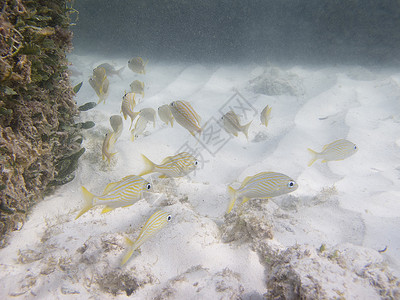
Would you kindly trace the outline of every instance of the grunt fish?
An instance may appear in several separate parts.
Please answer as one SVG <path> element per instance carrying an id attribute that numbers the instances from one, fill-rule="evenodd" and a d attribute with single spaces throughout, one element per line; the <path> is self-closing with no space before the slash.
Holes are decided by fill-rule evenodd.
<path id="1" fill-rule="evenodd" d="M 241 125 L 240 122 L 239 116 L 234 112 L 233 111 L 229 111 L 229 112 L 224 115 L 223 115 L 221 119 L 223 120 L 224 128 L 227 132 L 233 134 L 234 136 L 238 136 L 238 132 L 243 132 L 247 139 L 248 139 L 248 131 L 249 127 L 252 122 L 252 121 L 245 125 Z"/>
<path id="2" fill-rule="evenodd" d="M 260 115 L 260 119 L 262 124 L 266 127 L 268 126 L 268 123 L 270 119 L 271 108 L 267 105 L 262 111 Z"/>
<path id="3" fill-rule="evenodd" d="M 167 223 L 173 218 L 168 213 L 161 210 L 159 210 L 152 215 L 146 222 L 142 228 L 136 240 L 134 241 L 126 237 L 126 241 L 129 246 L 129 250 L 121 262 L 121 266 L 125 264 L 129 259 L 132 255 L 134 251 L 138 248 L 147 240 L 158 232 L 167 225 Z"/>
<path id="4" fill-rule="evenodd" d="M 139 115 L 147 120 L 147 121 L 152 122 L 153 122 L 153 127 L 155 127 L 156 112 L 155 111 L 153 108 L 144 108 L 139 111 Z"/>
<path id="5" fill-rule="evenodd" d="M 104 68 L 107 76 L 111 76 L 116 75 L 122 79 L 121 74 L 121 73 L 125 68 L 125 66 L 117 70 L 114 66 L 108 63 L 103 63 L 96 67 L 99 68 Z"/>
<path id="6" fill-rule="evenodd" d="M 136 122 L 134 127 L 131 132 L 131 138 L 133 142 L 135 138 L 136 138 L 141 134 L 143 133 L 147 126 L 148 121 L 146 118 L 139 116 L 139 117 Z"/>
<path id="7" fill-rule="evenodd" d="M 110 164 L 111 158 L 117 153 L 111 153 L 111 150 L 116 141 L 115 134 L 114 132 L 108 132 L 105 136 L 102 147 L 102 158 L 103 160 L 107 159 L 107 160 Z"/>
<path id="8" fill-rule="evenodd" d="M 173 119 L 174 119 L 170 109 L 168 105 L 163 105 L 158 108 L 158 114 L 161 120 L 168 125 L 168 123 L 170 123 L 172 128 L 173 126 Z"/>
<path id="9" fill-rule="evenodd" d="M 197 133 L 201 133 L 202 129 L 200 125 L 201 118 L 192 107 L 189 102 L 185 101 L 175 101 L 171 103 L 170 102 L 169 107 L 173 116 L 178 123 L 189 131 L 193 136 Z"/>
<path id="10" fill-rule="evenodd" d="M 145 63 L 141 57 L 133 57 L 135 58 L 131 58 L 128 62 L 128 66 L 133 72 L 141 74 L 145 74 L 145 67 L 148 62 L 148 59 Z"/>
<path id="11" fill-rule="evenodd" d="M 240 187 L 236 190 L 229 186 L 228 189 L 231 199 L 227 212 L 228 213 L 231 211 L 235 203 L 236 199 L 243 198 L 241 205 L 246 202 L 250 199 L 255 198 L 264 199 L 274 197 L 295 191 L 298 187 L 297 183 L 292 179 L 284 174 L 273 172 L 262 172 L 253 176 L 249 176 L 245 178 Z"/>
<path id="12" fill-rule="evenodd" d="M 159 178 L 172 177 L 181 177 L 186 175 L 191 172 L 197 167 L 198 163 L 195 157 L 186 152 L 182 152 L 176 155 L 166 157 L 159 165 L 155 164 L 144 155 L 142 154 L 143 159 L 145 164 L 145 170 L 140 173 L 139 176 L 143 176 L 143 175 L 155 172 L 163 173 Z"/>
<path id="13" fill-rule="evenodd" d="M 103 195 L 97 196 L 89 192 L 86 188 L 82 186 L 83 195 L 85 200 L 84 206 L 75 219 L 77 219 L 86 212 L 95 206 L 101 205 L 105 205 L 105 207 L 102 211 L 103 214 L 119 207 L 124 207 L 132 205 L 142 198 L 144 192 L 151 191 L 152 187 L 150 183 L 141 177 L 134 175 L 129 175 L 116 182 L 109 183 L 104 190 Z"/>
<path id="14" fill-rule="evenodd" d="M 324 146 L 321 152 L 317 152 L 309 148 L 308 149 L 312 156 L 311 160 L 309 161 L 308 166 L 310 166 L 318 159 L 322 159 L 322 162 L 342 160 L 352 155 L 358 151 L 357 146 L 353 143 L 344 139 L 340 139 Z"/>
<path id="15" fill-rule="evenodd" d="M 131 124 L 129 129 L 131 129 L 134 119 L 136 118 L 139 113 L 140 112 L 133 112 L 133 108 L 134 109 L 136 105 L 135 98 L 135 94 L 133 93 L 125 93 L 125 96 L 124 94 L 122 102 L 121 107 L 121 111 L 123 114 L 125 120 L 126 120 L 128 115 L 131 119 Z"/>
<path id="16" fill-rule="evenodd" d="M 133 93 L 140 94 L 141 94 L 143 99 L 144 95 L 144 83 L 138 80 L 134 80 L 130 85 L 131 90 Z"/>

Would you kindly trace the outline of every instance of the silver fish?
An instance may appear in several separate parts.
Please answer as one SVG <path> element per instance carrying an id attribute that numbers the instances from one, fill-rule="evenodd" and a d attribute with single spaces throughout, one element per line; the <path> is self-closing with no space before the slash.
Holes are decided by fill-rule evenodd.
<path id="1" fill-rule="evenodd" d="M 145 164 L 145 170 L 140 173 L 139 176 L 142 176 L 149 173 L 158 172 L 164 174 L 160 176 L 160 178 L 171 177 L 181 177 L 186 175 L 196 169 L 198 162 L 196 158 L 190 154 L 186 152 L 182 152 L 176 155 L 167 157 L 158 165 L 149 160 L 146 156 L 142 154 L 143 159 Z"/>
<path id="2" fill-rule="evenodd" d="M 115 136 L 115 141 L 121 136 L 123 128 L 123 121 L 121 116 L 119 115 L 114 115 L 110 117 L 110 124 L 114 132 Z"/>
<path id="3" fill-rule="evenodd" d="M 268 125 L 269 119 L 270 121 L 271 108 L 267 105 L 263 110 L 260 115 L 260 119 L 262 124 L 265 125 L 266 128 Z"/>
<path id="4" fill-rule="evenodd" d="M 130 85 L 131 90 L 133 93 L 140 94 L 144 97 L 144 83 L 138 80 L 134 80 Z"/>
<path id="5" fill-rule="evenodd" d="M 224 128 L 227 132 L 233 134 L 234 136 L 238 136 L 238 132 L 243 132 L 247 139 L 248 137 L 248 130 L 252 121 L 245 125 L 241 125 L 240 122 L 239 116 L 237 116 L 235 112 L 231 111 L 230 111 L 223 115 L 221 119 L 223 120 Z"/>
<path id="6" fill-rule="evenodd" d="M 134 127 L 131 132 L 131 138 L 133 142 L 135 138 L 136 138 L 141 134 L 143 133 L 147 126 L 148 121 L 146 118 L 139 116 L 139 117 L 136 122 Z"/>
<path id="7" fill-rule="evenodd" d="M 82 186 L 83 195 L 85 200 L 84 206 L 76 218 L 77 219 L 86 212 L 95 206 L 101 205 L 105 205 L 105 207 L 102 211 L 102 213 L 108 212 L 116 208 L 129 206 L 135 203 L 142 198 L 144 192 L 151 191 L 152 187 L 150 183 L 141 177 L 134 175 L 130 175 L 123 178 L 122 180 L 108 184 L 105 189 L 102 196 L 97 196 L 89 192 L 86 188 Z"/>
<path id="8" fill-rule="evenodd" d="M 250 199 L 255 198 L 264 199 L 274 197 L 295 191 L 298 187 L 297 183 L 292 179 L 284 174 L 273 172 L 262 172 L 253 176 L 249 176 L 245 178 L 240 187 L 236 190 L 229 186 L 228 189 L 231 199 L 227 212 L 228 213 L 231 211 L 235 203 L 236 199 L 243 198 L 242 204 L 246 202 Z"/>
<path id="9" fill-rule="evenodd" d="M 342 160 L 352 155 L 358 151 L 357 146 L 353 143 L 344 139 L 340 139 L 324 146 L 321 152 L 317 152 L 309 148 L 308 149 L 312 156 L 312 158 L 307 165 L 310 166 L 318 159 L 322 159 L 322 162 Z"/>
<path id="10" fill-rule="evenodd" d="M 131 58 L 128 62 L 128 67 L 134 72 L 141 74 L 145 74 L 145 67 L 148 62 L 148 59 L 145 63 L 141 57 L 133 57 L 135 58 Z"/>
<path id="11" fill-rule="evenodd" d="M 155 111 L 153 108 L 144 108 L 139 111 L 139 115 L 147 120 L 147 121 L 152 122 L 153 122 L 153 127 L 155 127 L 156 112 Z"/>
<path id="12" fill-rule="evenodd" d="M 154 213 L 146 222 L 142 228 L 136 240 L 133 241 L 126 237 L 126 241 L 129 246 L 129 250 L 121 262 L 121 266 L 125 264 L 129 259 L 132 255 L 134 251 L 138 248 L 147 240 L 158 232 L 167 225 L 168 222 L 172 219 L 171 215 L 161 210 Z"/>
<path id="13" fill-rule="evenodd" d="M 163 105 L 158 108 L 158 114 L 161 120 L 168 125 L 168 123 L 170 123 L 172 128 L 173 126 L 173 119 L 174 119 L 170 109 L 168 105 Z"/>
<path id="14" fill-rule="evenodd" d="M 125 68 L 125 66 L 117 70 L 114 66 L 108 63 L 103 63 L 96 67 L 99 68 L 104 68 L 107 76 L 111 76 L 116 75 L 122 79 L 121 74 L 121 73 Z"/>
<path id="15" fill-rule="evenodd" d="M 173 116 L 178 123 L 189 131 L 193 136 L 197 133 L 201 133 L 202 129 L 200 125 L 201 118 L 192 107 L 189 102 L 185 101 L 175 101 L 171 103 L 170 102 L 169 107 Z"/>

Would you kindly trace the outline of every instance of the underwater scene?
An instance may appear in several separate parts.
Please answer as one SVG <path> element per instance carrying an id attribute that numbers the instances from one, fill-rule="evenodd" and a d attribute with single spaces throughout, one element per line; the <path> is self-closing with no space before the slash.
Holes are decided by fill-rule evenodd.
<path id="1" fill-rule="evenodd" d="M 115 0 L 54 1 L 67 9 L 69 30 L 73 33 L 71 49 L 65 49 L 67 64 L 63 70 L 69 93 L 76 104 L 72 137 L 58 142 L 59 148 L 70 149 L 70 164 L 55 171 L 59 176 L 49 183 L 51 187 L 29 210 L 26 220 L 12 232 L 0 252 L 0 299 L 386 299 L 400 299 L 400 1 L 257 0 L 253 1 Z M 49 52 L 34 48 L 60 30 L 40 29 L 24 19 L 29 29 L 17 29 L 41 33 L 39 38 L 20 48 L 28 58 Z M 52 1 L 38 2 L 50 8 L 30 10 L 28 19 L 48 23 Z M 3 11 L 15 12 L 33 1 L 6 1 Z M 56 97 L 58 91 L 41 85 L 41 92 Z M 6 140 L 6 126 L 2 124 L 2 139 Z M 17 88 L 3 90 L 11 97 Z M 41 58 L 43 71 L 49 62 Z M 22 35 L 12 43 L 23 43 Z M 16 181 L 31 182 L 24 176 Z M 15 54 L 2 54 L 5 60 Z M 8 127 L 17 128 L 10 121 Z"/>

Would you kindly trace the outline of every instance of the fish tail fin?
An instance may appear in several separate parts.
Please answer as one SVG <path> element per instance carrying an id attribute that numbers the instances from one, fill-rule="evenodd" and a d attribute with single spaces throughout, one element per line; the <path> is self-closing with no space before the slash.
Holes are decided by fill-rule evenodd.
<path id="1" fill-rule="evenodd" d="M 174 123 L 172 118 L 170 121 L 171 127 L 173 127 L 173 123 Z"/>
<path id="2" fill-rule="evenodd" d="M 307 149 L 312 156 L 312 157 L 309 162 L 308 165 L 309 166 L 311 166 L 318 158 L 318 153 L 315 151 L 309 148 Z"/>
<path id="3" fill-rule="evenodd" d="M 125 68 L 125 66 L 123 66 L 123 67 L 119 69 L 116 71 L 117 75 L 120 79 L 123 79 L 121 75 L 121 73 Z"/>
<path id="4" fill-rule="evenodd" d="M 79 218 L 82 215 L 93 207 L 93 198 L 96 196 L 90 192 L 83 186 L 81 188 L 83 193 L 84 199 L 84 205 L 82 209 L 76 217 L 75 220 Z"/>
<path id="5" fill-rule="evenodd" d="M 143 158 L 145 165 L 145 169 L 137 176 L 142 176 L 153 172 L 155 165 L 153 162 L 144 155 L 142 153 L 142 158 Z"/>
<path id="6" fill-rule="evenodd" d="M 128 245 L 130 249 L 129 250 L 124 256 L 121 262 L 121 266 L 123 266 L 130 258 L 133 254 L 133 253 L 136 248 L 135 246 L 134 248 L 134 242 L 130 239 L 126 237 L 125 236 L 125 241 L 127 245 Z"/>
<path id="7" fill-rule="evenodd" d="M 242 130 L 248 140 L 248 131 L 250 126 L 252 122 L 251 120 L 249 123 L 243 126 L 242 125 Z"/>
<path id="8" fill-rule="evenodd" d="M 228 208 L 227 213 L 230 213 L 235 203 L 237 196 L 237 191 L 230 186 L 228 186 L 228 191 L 231 198 Z"/>

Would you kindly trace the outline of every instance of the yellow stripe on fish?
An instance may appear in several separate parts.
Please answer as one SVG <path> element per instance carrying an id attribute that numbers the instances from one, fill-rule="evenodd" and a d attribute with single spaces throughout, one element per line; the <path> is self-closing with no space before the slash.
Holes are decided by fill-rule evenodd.
<path id="1" fill-rule="evenodd" d="M 357 146 L 353 143 L 344 139 L 340 139 L 324 146 L 321 152 L 317 152 L 309 148 L 308 149 L 312 156 L 312 158 L 307 165 L 310 166 L 318 159 L 322 159 L 322 162 L 342 160 L 352 155 L 358 151 Z"/>
<path id="2" fill-rule="evenodd" d="M 128 115 L 131 119 L 131 124 L 129 130 L 131 129 L 134 119 L 136 118 L 139 113 L 140 112 L 133 112 L 134 109 L 136 105 L 135 97 L 135 93 L 125 93 L 125 96 L 124 94 L 122 102 L 121 107 L 121 111 L 123 114 L 125 120 L 126 120 Z"/>
<path id="3" fill-rule="evenodd" d="M 175 101 L 170 103 L 169 107 L 173 116 L 178 123 L 189 131 L 193 136 L 196 133 L 201 133 L 202 129 L 200 125 L 201 118 L 195 111 L 188 101 Z"/>
<path id="4" fill-rule="evenodd" d="M 195 157 L 190 154 L 186 152 L 182 152 L 174 156 L 168 156 L 162 161 L 160 165 L 155 164 L 144 155 L 142 154 L 143 159 L 145 164 L 145 170 L 140 173 L 139 176 L 143 176 L 143 175 L 151 173 L 156 172 L 162 173 L 161 178 L 166 177 L 181 177 L 186 175 L 191 172 L 197 167 L 198 163 Z"/>
<path id="5" fill-rule="evenodd" d="M 142 228 L 137 238 L 134 242 L 128 238 L 125 239 L 130 247 L 128 253 L 124 257 L 121 263 L 122 266 L 127 262 L 132 255 L 134 251 L 138 248 L 148 239 L 158 232 L 167 225 L 167 224 L 171 219 L 171 215 L 161 210 L 154 213 L 146 222 Z"/>
<path id="6" fill-rule="evenodd" d="M 110 211 L 118 207 L 124 207 L 129 206 L 133 204 L 143 197 L 143 192 L 152 190 L 151 184 L 140 176 L 130 175 L 125 177 L 119 181 L 108 184 L 104 190 L 103 195 L 97 196 L 89 192 L 86 188 L 82 186 L 83 195 L 85 200 L 84 206 L 76 218 L 77 219 L 86 212 L 95 206 L 102 205 L 107 206 L 103 209 L 102 213 Z"/>
<path id="7" fill-rule="evenodd" d="M 231 199 L 227 212 L 228 213 L 231 211 L 235 203 L 236 199 L 243 198 L 242 204 L 250 199 L 255 198 L 264 199 L 274 197 L 295 191 L 298 187 L 297 183 L 292 179 L 286 175 L 280 173 L 274 172 L 262 172 L 252 176 L 247 177 L 242 183 L 240 187 L 236 190 L 229 186 L 228 189 Z"/>

